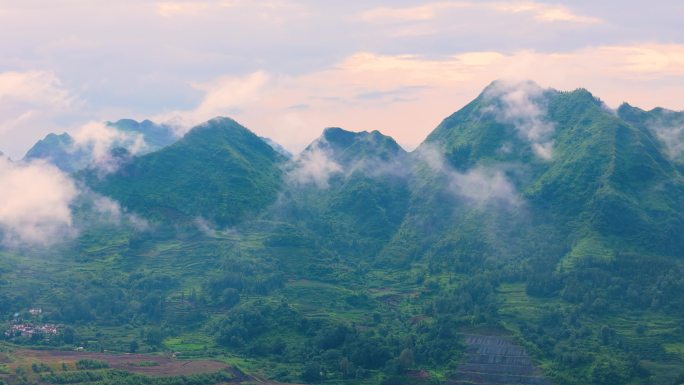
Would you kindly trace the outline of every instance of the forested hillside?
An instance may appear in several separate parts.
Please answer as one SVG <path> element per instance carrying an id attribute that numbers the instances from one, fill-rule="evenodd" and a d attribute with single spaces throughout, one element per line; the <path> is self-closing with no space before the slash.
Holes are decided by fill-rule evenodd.
<path id="1" fill-rule="evenodd" d="M 408 152 L 381 132 L 353 132 L 331 127 L 292 159 L 232 119 L 218 117 L 192 129 L 179 140 L 156 151 L 135 155 L 111 147 L 120 167 L 104 173 L 92 164 L 79 170 L 68 163 L 60 163 L 87 192 L 74 205 L 76 222 L 83 225 L 75 238 L 48 248 L 4 247 L 0 252 L 0 309 L 9 358 L 16 345 L 97 352 L 175 353 L 178 358 L 217 359 L 255 376 L 283 382 L 394 384 L 556 384 L 561 385 L 684 384 L 684 179 L 682 173 L 682 114 L 661 109 L 646 111 L 625 104 L 615 112 L 584 88 L 568 92 L 541 88 L 533 83 L 493 82 L 475 100 L 442 121 L 417 149 Z M 43 376 L 50 383 L 122 383 L 124 375 L 99 367 L 96 377 L 74 380 Z M 122 218 L 106 221 L 94 214 L 93 195 L 115 202 Z M 67 146 L 70 138 L 51 135 L 33 150 L 37 157 L 47 159 L 45 145 Z M 10 375 L 15 361 L 0 366 L 7 383 L 30 383 L 27 376 Z M 195 383 L 229 381 L 222 373 Z"/>

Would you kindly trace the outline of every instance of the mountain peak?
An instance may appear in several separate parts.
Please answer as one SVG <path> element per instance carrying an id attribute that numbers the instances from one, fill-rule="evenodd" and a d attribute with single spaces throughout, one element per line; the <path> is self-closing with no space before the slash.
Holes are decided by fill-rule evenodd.
<path id="1" fill-rule="evenodd" d="M 377 160 L 386 161 L 392 159 L 394 160 L 405 155 L 406 151 L 392 138 L 383 134 L 376 130 L 370 132 L 366 131 L 356 132 L 350 131 L 337 127 L 329 127 L 324 129 L 322 135 L 307 146 L 298 158 L 306 158 L 312 154 L 321 151 L 329 158 L 342 166 L 349 167 L 363 163 L 367 160 Z"/>
<path id="2" fill-rule="evenodd" d="M 539 98 L 556 91 L 551 88 L 544 88 L 534 81 L 528 80 L 519 81 L 513 80 L 495 80 L 485 87 L 476 100 L 482 100 L 488 102 L 505 103 L 523 98 Z"/>
<path id="3" fill-rule="evenodd" d="M 199 125 L 200 126 L 211 125 L 209 126 L 216 125 L 237 125 L 244 128 L 244 127 L 235 120 L 229 117 L 223 116 L 217 116 L 213 118 L 212 118 L 205 122 Z"/>
<path id="4" fill-rule="evenodd" d="M 103 181 L 93 181 L 93 189 L 116 199 L 125 207 L 155 219 L 176 218 L 190 219 L 198 217 L 223 225 L 236 223 L 249 214 L 257 212 L 273 202 L 281 176 L 280 163 L 285 159 L 265 142 L 249 130 L 232 119 L 226 118 L 214 118 L 195 127 L 176 143 L 160 150 L 134 159 L 115 173 L 108 175 Z"/>
<path id="5" fill-rule="evenodd" d="M 128 118 L 124 118 L 113 122 L 106 122 L 106 125 L 121 131 L 131 133 L 142 135 L 147 145 L 153 150 L 159 149 L 167 146 L 173 143 L 178 139 L 174 131 L 170 126 L 163 124 L 158 124 L 148 119 L 140 121 Z"/>
<path id="6" fill-rule="evenodd" d="M 197 146 L 213 147 L 220 146 L 228 146 L 241 152 L 247 147 L 264 154 L 268 153 L 270 157 L 277 158 L 282 156 L 269 144 L 249 129 L 242 125 L 232 118 L 224 117 L 215 117 L 190 129 L 180 142 L 187 144 L 193 143 Z"/>
<path id="7" fill-rule="evenodd" d="M 104 124 L 111 126 L 121 127 L 132 126 L 136 126 L 140 124 L 140 122 L 130 118 L 123 118 L 113 122 L 112 121 L 108 121 Z"/>
<path id="8" fill-rule="evenodd" d="M 603 106 L 603 102 L 589 91 L 585 88 L 578 88 L 572 91 L 561 91 L 557 92 L 561 95 L 564 95 L 570 99 L 566 102 L 583 103 L 587 105 L 592 104 L 596 106 Z"/>
<path id="9" fill-rule="evenodd" d="M 74 139 L 67 133 L 58 134 L 50 133 L 43 139 L 35 143 L 27 152 L 24 157 L 26 161 L 40 159 L 46 160 L 52 163 L 62 170 L 72 172 L 82 168 L 87 164 L 87 157 L 85 153 L 79 149 L 75 147 Z"/>
<path id="10" fill-rule="evenodd" d="M 376 130 L 371 132 L 365 131 L 356 132 L 350 131 L 337 127 L 329 127 L 324 130 L 320 138 L 313 142 L 309 147 L 316 146 L 323 146 L 328 148 L 335 153 L 344 153 L 344 158 L 356 156 L 377 156 L 383 158 L 399 154 L 406 153 L 392 137 L 383 134 Z"/>
<path id="11" fill-rule="evenodd" d="M 497 90 L 506 89 L 515 89 L 519 88 L 538 89 L 540 90 L 545 89 L 533 80 L 518 80 L 496 79 L 490 83 L 483 89 L 482 94 L 486 94 Z"/>
<path id="12" fill-rule="evenodd" d="M 228 117 L 218 116 L 201 123 L 191 128 L 186 134 L 186 136 L 200 132 L 209 130 L 210 131 L 231 131 L 248 132 L 254 134 L 253 132 L 235 120 Z"/>
<path id="13" fill-rule="evenodd" d="M 322 140 L 323 139 L 330 144 L 342 147 L 347 147 L 353 143 L 362 133 L 358 133 L 350 131 L 337 127 L 329 127 L 324 129 L 322 136 Z"/>
<path id="14" fill-rule="evenodd" d="M 213 146 L 229 145 L 233 146 L 254 145 L 258 145 L 258 150 L 275 154 L 275 150 L 253 132 L 233 119 L 225 117 L 216 117 L 198 125 L 192 128 L 179 143 L 183 143 L 184 145 L 188 145 L 196 139 L 200 138 L 204 140 L 208 140 L 207 143 Z"/>

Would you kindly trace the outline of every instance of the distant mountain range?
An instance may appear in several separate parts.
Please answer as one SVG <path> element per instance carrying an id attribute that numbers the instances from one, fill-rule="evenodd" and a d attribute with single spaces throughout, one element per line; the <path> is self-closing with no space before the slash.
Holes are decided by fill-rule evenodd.
<path id="1" fill-rule="evenodd" d="M 386 258 L 409 258 L 391 251 L 400 248 L 405 255 L 412 249 L 395 245 L 410 239 L 448 238 L 448 232 L 486 211 L 481 207 L 508 200 L 508 210 L 524 211 L 528 219 L 553 226 L 567 244 L 566 263 L 585 258 L 610 258 L 615 247 L 680 255 L 684 253 L 684 237 L 676 236 L 684 231 L 684 186 L 681 171 L 684 166 L 684 113 L 657 108 L 647 112 L 625 103 L 613 112 L 585 89 L 568 92 L 543 89 L 531 82 L 511 84 L 497 80 L 461 110 L 446 118 L 413 153 L 407 153 L 392 139 L 376 131 L 356 133 L 330 127 L 296 158 L 270 139 L 259 137 L 229 118 L 216 118 L 195 128 L 178 142 L 171 128 L 148 121 L 124 119 L 106 125 L 125 134 L 140 135 L 146 144 L 145 150 L 110 176 L 90 179 L 95 190 L 112 197 L 131 210 L 155 219 L 202 217 L 219 225 L 236 224 L 246 219 L 245 215 L 272 215 L 268 208 L 281 196 L 279 206 L 301 211 L 320 228 L 327 217 L 346 231 L 362 231 L 357 235 L 369 237 Z M 88 147 L 78 146 L 70 134 L 49 134 L 26 153 L 25 160 L 46 159 L 68 173 L 83 170 L 92 165 Z M 124 143 L 113 142 L 111 151 Z"/>
<path id="2" fill-rule="evenodd" d="M 273 206 L 278 200 L 278 210 L 304 218 L 303 226 L 326 230 L 326 237 L 340 238 L 340 233 L 352 232 L 376 246 L 372 249 L 391 259 L 405 260 L 417 245 L 439 239 L 444 244 L 453 234 L 454 228 L 479 228 L 491 213 L 496 213 L 498 226 L 506 227 L 509 221 L 526 221 L 517 231 L 533 226 L 550 226 L 563 239 L 554 239 L 554 245 L 565 244 L 563 263 L 572 264 L 584 258 L 611 258 L 617 248 L 677 255 L 684 254 L 684 237 L 676 236 L 684 231 L 684 186 L 681 173 L 681 114 L 660 109 L 647 112 L 625 104 L 613 112 L 584 88 L 569 93 L 539 88 L 535 83 L 510 84 L 495 81 L 467 106 L 445 119 L 413 153 L 407 153 L 392 139 L 376 131 L 356 133 L 331 127 L 291 161 L 281 147 L 259 137 L 229 118 L 216 118 L 195 128 L 176 143 L 168 128 L 145 121 L 122 120 L 109 125 L 125 132 L 140 133 L 155 151 L 135 157 L 113 174 L 91 180 L 93 189 L 120 202 L 124 207 L 157 220 L 201 217 L 221 226 L 238 224 L 248 217 L 277 215 Z M 79 170 L 85 164 L 83 152 L 72 152 L 73 140 L 67 135 L 50 135 L 30 149 L 26 159 L 46 158 L 65 170 Z M 512 250 L 511 244 L 473 234 L 474 241 L 493 252 L 505 255 Z M 518 236 L 513 244 L 530 241 Z M 399 246 L 410 239 L 413 247 Z"/>
<path id="3" fill-rule="evenodd" d="M 49 161 L 62 170 L 70 173 L 84 169 L 92 165 L 93 160 L 93 143 L 80 143 L 67 133 L 58 134 L 51 133 L 34 145 L 24 156 L 24 160 L 28 161 L 40 159 Z M 139 137 L 142 141 L 141 153 L 153 152 L 171 144 L 177 139 L 171 127 L 156 124 L 148 120 L 140 122 L 130 119 L 122 119 L 116 122 L 106 122 L 104 126 L 114 131 L 114 137 L 110 143 L 106 143 L 108 152 L 127 147 Z"/>

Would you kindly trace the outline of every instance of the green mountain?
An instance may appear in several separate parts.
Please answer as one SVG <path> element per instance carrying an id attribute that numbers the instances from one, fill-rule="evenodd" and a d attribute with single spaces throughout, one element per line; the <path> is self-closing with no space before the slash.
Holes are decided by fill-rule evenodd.
<path id="1" fill-rule="evenodd" d="M 618 118 L 585 89 L 566 92 L 542 89 L 531 83 L 513 85 L 495 82 L 472 102 L 443 121 L 428 137 L 415 153 L 422 188 L 414 190 L 414 203 L 408 219 L 415 223 L 404 224 L 400 243 L 411 233 L 420 240 L 430 239 L 427 233 L 443 241 L 449 236 L 435 233 L 435 226 L 447 233 L 460 226 L 473 226 L 480 232 L 484 221 L 498 229 L 497 241 L 512 223 L 518 223 L 518 229 L 528 229 L 530 225 L 548 227 L 552 234 L 562 234 L 562 239 L 547 239 L 571 263 L 577 258 L 607 257 L 604 249 L 683 255 L 684 244 L 678 234 L 684 230 L 684 186 L 681 176 L 651 131 Z M 506 192 L 509 196 L 499 196 L 518 203 L 494 210 L 483 209 L 462 193 L 463 185 L 479 181 L 482 196 Z M 490 250 L 499 255 L 509 254 L 512 244 L 525 249 L 531 240 L 517 232 L 503 246 Z M 446 173 L 431 169 L 425 158 L 436 154 L 450 171 Z M 492 247 L 485 236 L 474 236 L 483 248 Z M 437 207 L 451 205 L 454 217 L 446 221 L 447 213 Z M 534 152 L 544 145 L 551 154 Z M 458 230 L 458 238 L 463 238 L 463 230 Z M 401 251 L 408 252 L 409 248 L 401 246 Z M 529 235 L 535 237 L 534 229 Z M 588 251 L 585 246 L 593 245 Z"/>
<path id="2" fill-rule="evenodd" d="M 136 158 L 113 174 L 105 176 L 102 180 L 91 178 L 94 190 L 117 200 L 126 208 L 150 218 L 180 221 L 202 218 L 220 225 L 235 224 L 249 215 L 257 213 L 275 201 L 282 176 L 279 166 L 285 160 L 267 144 L 251 132 L 231 119 L 217 118 L 192 129 L 178 142 L 159 151 Z"/>
<path id="3" fill-rule="evenodd" d="M 426 385 L 431 384 L 681 385 L 684 375 L 684 183 L 678 151 L 682 114 L 661 109 L 645 111 L 625 104 L 614 112 L 584 88 L 568 92 L 541 88 L 533 82 L 511 83 L 496 81 L 466 106 L 445 119 L 414 152 L 405 152 L 393 139 L 378 132 L 353 132 L 331 127 L 292 159 L 230 118 L 217 118 L 192 129 L 178 142 L 140 157 L 116 150 L 122 167 L 106 176 L 89 169 L 76 174 L 94 191 L 121 204 L 121 214 L 92 194 L 77 210 L 78 237 L 48 250 L 0 249 L 0 308 L 9 345 L 0 344 L 0 381 L 10 384 L 43 381 L 85 383 L 123 375 L 112 369 L 55 371 L 52 360 L 43 366 L 17 345 L 86 350 L 69 354 L 90 359 L 95 351 L 173 352 L 180 359 L 213 358 L 255 375 L 233 379 L 237 383 L 255 379 L 293 383 Z M 59 325 L 56 334 L 21 336 L 16 327 L 25 323 Z M 205 385 L 220 382 L 215 377 L 192 378 Z M 133 213 L 145 218 L 151 226 L 138 226 Z M 40 307 L 40 316 L 28 311 Z M 190 378 L 169 378 L 179 383 Z"/>
<path id="4" fill-rule="evenodd" d="M 157 124 L 149 120 L 144 120 L 140 122 L 130 119 L 121 119 L 115 122 L 106 122 L 108 126 L 124 132 L 138 134 L 142 135 L 143 138 L 150 151 L 154 151 L 167 146 L 175 142 L 177 138 L 172 128 L 166 125 Z"/>
<path id="5" fill-rule="evenodd" d="M 307 229 L 328 248 L 344 255 L 372 257 L 392 235 L 402 220 L 408 206 L 410 180 L 407 154 L 393 139 L 378 132 L 352 132 L 337 128 L 327 128 L 320 137 L 311 144 L 287 166 L 286 182 L 276 218 L 285 221 L 297 218 L 300 226 Z"/>
<path id="6" fill-rule="evenodd" d="M 658 141 L 663 151 L 669 158 L 677 163 L 681 171 L 684 164 L 684 112 L 678 112 L 669 110 L 662 108 L 655 108 L 649 111 L 645 111 L 637 107 L 624 103 L 617 110 L 618 116 L 623 120 L 643 130 L 650 132 Z"/>
<path id="7" fill-rule="evenodd" d="M 59 134 L 50 133 L 44 139 L 40 140 L 23 156 L 26 161 L 40 159 L 48 161 L 64 171 L 70 173 L 82 170 L 90 166 L 93 161 L 92 149 L 88 144 L 81 145 L 77 144 L 72 136 L 67 133 Z M 118 148 L 126 148 L 132 145 L 137 135 L 141 136 L 144 143 L 144 148 L 137 149 L 142 153 L 152 152 L 172 144 L 177 139 L 172 129 L 165 125 L 159 125 L 147 120 L 140 122 L 130 119 L 122 119 L 115 122 L 106 122 L 107 126 L 116 130 L 123 134 L 123 139 L 112 142 L 110 150 L 114 150 Z"/>
<path id="8" fill-rule="evenodd" d="M 62 170 L 68 172 L 73 172 L 85 168 L 88 164 L 89 160 L 89 156 L 84 150 L 76 148 L 73 138 L 67 132 L 60 135 L 52 133 L 47 135 L 44 139 L 38 141 L 26 154 L 23 159 L 27 161 L 39 159 L 45 160 L 53 164 Z"/>
<path id="9" fill-rule="evenodd" d="M 317 148 L 323 148 L 330 153 L 331 158 L 348 168 L 357 166 L 361 163 L 376 161 L 392 162 L 405 155 L 405 151 L 390 137 L 383 135 L 379 131 L 365 132 L 352 132 L 336 127 L 325 129 L 321 137 L 316 140 L 305 149 L 303 154 L 307 154 Z"/>

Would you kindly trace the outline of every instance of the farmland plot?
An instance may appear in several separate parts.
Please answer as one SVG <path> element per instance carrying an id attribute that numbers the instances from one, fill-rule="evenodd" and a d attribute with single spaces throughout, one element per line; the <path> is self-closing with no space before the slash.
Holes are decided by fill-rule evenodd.
<path id="1" fill-rule="evenodd" d="M 466 350 L 464 361 L 460 364 L 454 377 L 447 381 L 446 385 L 551 385 L 550 381 L 544 377 L 535 366 L 523 347 L 517 345 L 507 337 L 487 335 L 465 335 Z"/>

